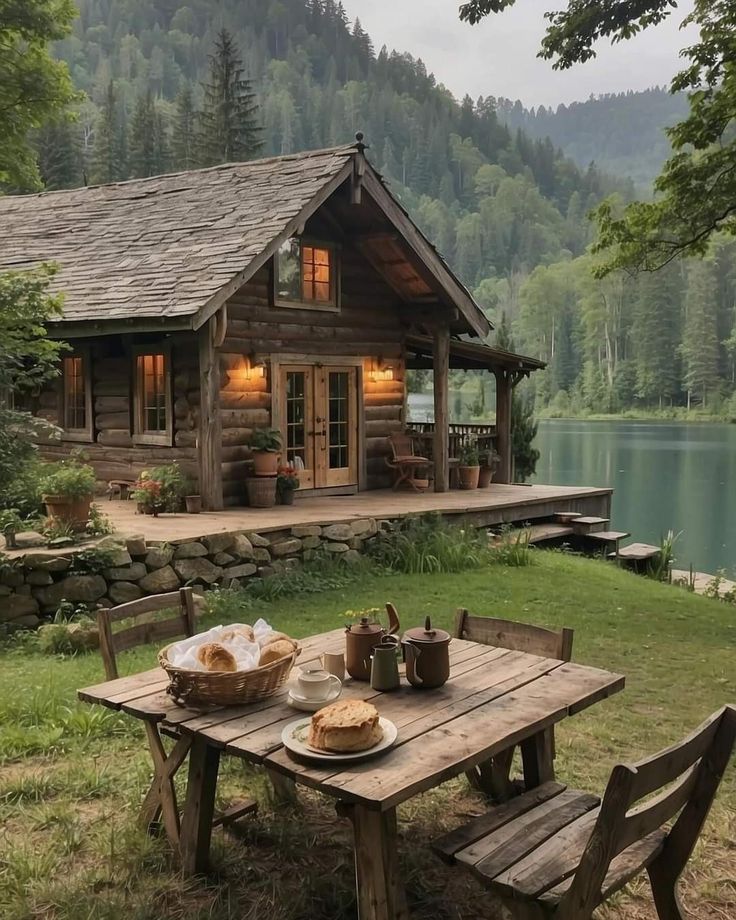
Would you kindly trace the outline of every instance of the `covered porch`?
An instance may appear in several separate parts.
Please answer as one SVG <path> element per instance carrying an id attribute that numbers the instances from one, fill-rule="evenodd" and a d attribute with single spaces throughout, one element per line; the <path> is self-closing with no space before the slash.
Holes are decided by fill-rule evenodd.
<path id="1" fill-rule="evenodd" d="M 410 336 L 407 340 L 406 369 L 427 369 L 433 371 L 433 396 L 434 422 L 411 423 L 410 428 L 415 430 L 431 444 L 431 452 L 434 465 L 434 487 L 436 492 L 447 492 L 450 487 L 450 459 L 458 456 L 458 449 L 463 440 L 470 436 L 477 438 L 481 447 L 493 446 L 501 459 L 494 478 L 497 483 L 511 483 L 513 475 L 513 466 L 511 444 L 511 406 L 514 387 L 532 372 L 546 367 L 544 362 L 487 345 L 451 337 L 446 327 L 438 327 L 433 336 Z M 454 424 L 449 422 L 449 373 L 451 369 L 488 371 L 494 375 L 496 384 L 495 424 Z"/>

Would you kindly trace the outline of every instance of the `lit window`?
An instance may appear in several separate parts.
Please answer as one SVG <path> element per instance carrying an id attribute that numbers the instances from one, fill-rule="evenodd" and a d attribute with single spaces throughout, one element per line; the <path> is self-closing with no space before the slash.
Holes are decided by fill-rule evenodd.
<path id="1" fill-rule="evenodd" d="M 136 355 L 135 424 L 135 434 L 139 440 L 151 443 L 168 443 L 171 436 L 168 357 L 164 352 L 158 353 L 144 353 Z"/>
<path id="2" fill-rule="evenodd" d="M 65 438 L 73 440 L 92 440 L 92 418 L 90 369 L 87 353 L 63 356 L 62 360 L 61 373 L 61 401 L 60 422 Z"/>
<path id="3" fill-rule="evenodd" d="M 309 306 L 316 308 L 334 308 L 337 304 L 335 258 L 334 249 L 323 244 L 309 243 L 294 238 L 285 242 L 278 251 L 275 263 L 275 300 L 277 304 Z"/>

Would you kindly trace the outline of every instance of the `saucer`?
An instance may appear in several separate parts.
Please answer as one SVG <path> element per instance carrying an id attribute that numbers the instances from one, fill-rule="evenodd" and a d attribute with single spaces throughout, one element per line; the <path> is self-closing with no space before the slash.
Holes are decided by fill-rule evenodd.
<path id="1" fill-rule="evenodd" d="M 293 707 L 300 710 L 310 712 L 314 712 L 335 701 L 340 695 L 342 687 L 338 687 L 332 690 L 326 698 L 318 700 L 308 699 L 303 696 L 295 689 L 290 689 L 288 695 L 288 703 Z"/>

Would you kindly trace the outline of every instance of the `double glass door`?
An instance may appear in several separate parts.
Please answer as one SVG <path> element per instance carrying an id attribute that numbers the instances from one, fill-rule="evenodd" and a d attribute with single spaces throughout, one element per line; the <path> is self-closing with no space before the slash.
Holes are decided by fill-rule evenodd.
<path id="1" fill-rule="evenodd" d="M 281 408 L 282 432 L 287 462 L 295 466 L 299 475 L 301 489 L 358 485 L 357 456 L 357 367 L 299 365 L 280 367 L 282 403 Z"/>

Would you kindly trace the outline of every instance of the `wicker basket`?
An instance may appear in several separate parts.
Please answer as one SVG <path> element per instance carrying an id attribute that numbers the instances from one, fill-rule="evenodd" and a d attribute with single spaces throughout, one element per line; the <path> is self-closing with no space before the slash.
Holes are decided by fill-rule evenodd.
<path id="1" fill-rule="evenodd" d="M 177 668 L 168 661 L 169 645 L 159 652 L 159 663 L 171 679 L 167 691 L 179 705 L 242 705 L 257 702 L 274 694 L 284 685 L 301 650 L 297 647 L 292 654 L 267 665 L 247 671 L 227 672 L 210 672 Z"/>

